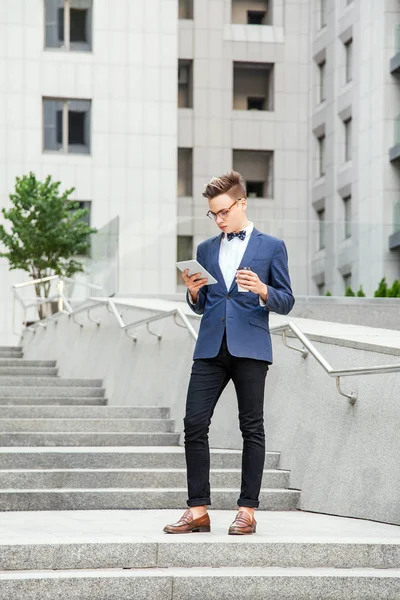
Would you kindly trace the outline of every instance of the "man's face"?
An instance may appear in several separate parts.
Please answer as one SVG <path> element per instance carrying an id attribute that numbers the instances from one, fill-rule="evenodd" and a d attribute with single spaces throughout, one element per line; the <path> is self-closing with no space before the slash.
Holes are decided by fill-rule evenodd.
<path id="1" fill-rule="evenodd" d="M 209 200 L 209 209 L 215 216 L 214 218 L 217 225 L 223 232 L 228 233 L 238 231 L 243 228 L 243 223 L 247 221 L 245 212 L 246 206 L 246 199 L 242 198 L 236 200 L 226 194 L 222 194 Z"/>

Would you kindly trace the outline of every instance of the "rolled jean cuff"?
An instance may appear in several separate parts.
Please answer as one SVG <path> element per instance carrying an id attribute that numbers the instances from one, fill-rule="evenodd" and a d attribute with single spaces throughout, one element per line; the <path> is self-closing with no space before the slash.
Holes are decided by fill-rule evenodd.
<path id="1" fill-rule="evenodd" d="M 238 507 L 259 508 L 259 501 L 252 500 L 248 499 L 238 499 L 237 504 Z"/>
<path id="2" fill-rule="evenodd" d="M 187 502 L 187 506 L 190 507 L 203 506 L 207 505 L 211 505 L 211 499 L 209 498 L 202 498 L 198 499 L 188 499 Z"/>

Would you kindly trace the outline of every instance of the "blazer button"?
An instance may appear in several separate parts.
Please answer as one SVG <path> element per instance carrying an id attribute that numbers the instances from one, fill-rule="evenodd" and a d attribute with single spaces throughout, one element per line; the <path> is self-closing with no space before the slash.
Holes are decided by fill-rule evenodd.
<path id="1" fill-rule="evenodd" d="M 221 321 L 224 322 L 225 320 L 224 316 L 223 318 L 222 316 Z"/>
<path id="2" fill-rule="evenodd" d="M 232 297 L 228 294 L 226 297 L 228 300 Z"/>

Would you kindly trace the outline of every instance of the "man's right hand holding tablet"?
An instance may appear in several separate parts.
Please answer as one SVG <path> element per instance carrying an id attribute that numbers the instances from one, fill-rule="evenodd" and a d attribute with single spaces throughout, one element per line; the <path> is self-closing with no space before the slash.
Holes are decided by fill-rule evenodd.
<path id="1" fill-rule="evenodd" d="M 198 298 L 198 293 L 200 289 L 205 285 L 207 285 L 208 279 L 206 278 L 199 279 L 200 273 L 192 274 L 194 275 L 189 276 L 189 268 L 182 272 L 182 278 L 185 284 L 188 289 L 193 302 L 196 303 Z"/>

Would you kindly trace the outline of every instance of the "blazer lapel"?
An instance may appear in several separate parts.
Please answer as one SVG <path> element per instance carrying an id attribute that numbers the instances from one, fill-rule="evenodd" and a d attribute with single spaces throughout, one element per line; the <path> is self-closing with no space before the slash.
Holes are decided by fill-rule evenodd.
<path id="1" fill-rule="evenodd" d="M 240 265 L 237 266 L 251 266 L 251 263 L 257 252 L 261 242 L 261 233 L 254 227 Z M 234 277 L 234 279 L 231 286 L 229 292 L 236 286 L 237 287 L 236 281 Z"/>
<path id="2" fill-rule="evenodd" d="M 211 263 L 217 280 L 222 285 L 223 289 L 227 289 L 225 282 L 219 263 L 219 256 L 221 239 L 224 234 L 223 233 L 214 238 L 211 249 Z"/>

